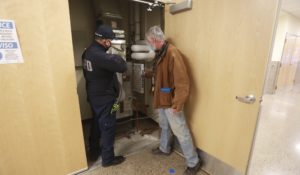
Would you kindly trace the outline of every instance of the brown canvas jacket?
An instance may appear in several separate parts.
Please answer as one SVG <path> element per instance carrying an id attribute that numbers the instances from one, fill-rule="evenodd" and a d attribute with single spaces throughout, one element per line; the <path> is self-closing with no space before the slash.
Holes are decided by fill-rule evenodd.
<path id="1" fill-rule="evenodd" d="M 154 108 L 167 108 L 171 107 L 176 109 L 180 111 L 181 110 L 189 95 L 190 87 L 190 80 L 188 75 L 186 66 L 181 55 L 177 49 L 171 44 L 169 44 L 168 48 L 164 57 L 161 58 L 156 64 L 155 80 L 154 95 Z M 163 92 L 162 88 L 171 88 L 171 92 Z"/>

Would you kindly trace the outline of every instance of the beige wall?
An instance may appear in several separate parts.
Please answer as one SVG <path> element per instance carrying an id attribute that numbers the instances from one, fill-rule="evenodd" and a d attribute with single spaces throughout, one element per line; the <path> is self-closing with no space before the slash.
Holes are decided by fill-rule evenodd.
<path id="1" fill-rule="evenodd" d="M 284 46 L 285 38 L 287 33 L 292 34 L 299 35 L 300 37 L 300 19 L 294 16 L 283 10 L 282 9 L 279 15 L 278 24 L 275 38 L 273 52 L 272 57 L 272 61 L 281 61 L 282 54 Z"/>
<path id="2" fill-rule="evenodd" d="M 25 1 L 13 0 L 2 0 L 0 7 L 0 15 L 2 19 L 10 19 L 15 21 L 24 58 L 24 64 L 10 64 L 0 65 L 0 121 L 1 125 L 0 130 L 0 175 L 64 175 L 87 167 L 83 142 L 82 132 L 79 107 L 76 89 L 76 84 L 72 46 L 68 1 L 54 0 L 29 0 Z"/>
<path id="3" fill-rule="evenodd" d="M 276 74 L 277 77 L 276 88 L 279 89 L 285 88 L 294 85 L 296 82 L 297 76 L 296 72 L 299 60 L 299 47 L 298 40 L 296 36 L 300 36 L 300 19 L 294 16 L 283 10 L 281 10 L 279 17 L 277 29 L 272 57 L 272 61 L 279 61 L 282 63 L 278 75 Z M 297 54 L 298 59 L 295 60 Z"/>

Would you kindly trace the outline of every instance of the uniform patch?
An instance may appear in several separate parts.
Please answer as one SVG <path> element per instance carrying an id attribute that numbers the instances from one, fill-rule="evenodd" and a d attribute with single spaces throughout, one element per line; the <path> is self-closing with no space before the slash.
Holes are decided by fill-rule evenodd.
<path id="1" fill-rule="evenodd" d="M 92 65 L 91 61 L 84 59 L 83 60 L 83 68 L 88 71 L 91 72 L 93 71 Z"/>

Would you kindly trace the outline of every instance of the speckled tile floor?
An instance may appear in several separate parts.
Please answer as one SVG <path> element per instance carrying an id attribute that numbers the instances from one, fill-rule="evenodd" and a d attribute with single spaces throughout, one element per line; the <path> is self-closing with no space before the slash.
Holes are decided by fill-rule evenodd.
<path id="1" fill-rule="evenodd" d="M 300 101 L 300 85 L 295 86 L 295 87 L 279 91 L 274 95 L 265 95 L 263 98 L 261 113 L 260 117 L 252 156 L 249 168 L 248 175 L 300 175 Z"/>
<path id="2" fill-rule="evenodd" d="M 159 143 L 158 134 L 159 134 L 158 130 L 151 134 L 142 136 L 137 133 L 133 134 L 130 139 L 124 137 L 120 139 L 116 140 L 115 147 L 115 151 L 116 155 L 125 155 L 126 161 L 120 165 L 106 168 L 101 167 L 101 158 L 90 166 L 88 171 L 79 174 L 82 175 L 170 175 L 168 174 L 181 175 L 186 167 L 185 163 L 185 159 L 176 153 L 173 153 L 169 156 L 156 156 L 151 154 L 151 149 L 157 147 Z M 196 175 L 209 175 L 203 172 L 200 172 Z"/>
<path id="3" fill-rule="evenodd" d="M 173 152 L 170 156 L 156 156 L 151 154 L 149 150 L 145 150 L 138 153 L 130 155 L 126 157 L 126 161 L 120 165 L 106 168 L 102 168 L 100 165 L 93 169 L 79 175 L 167 175 L 171 174 L 170 171 L 173 171 L 173 175 L 181 175 L 185 168 L 185 163 L 184 158 Z M 206 173 L 200 172 L 196 175 L 207 175 Z"/>

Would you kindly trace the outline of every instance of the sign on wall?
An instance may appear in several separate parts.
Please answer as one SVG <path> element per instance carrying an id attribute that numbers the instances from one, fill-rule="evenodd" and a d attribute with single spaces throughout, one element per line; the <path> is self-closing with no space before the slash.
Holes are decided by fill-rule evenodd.
<path id="1" fill-rule="evenodd" d="M 0 19 L 0 64 L 20 63 L 24 63 L 23 58 L 19 42 L 16 31 L 16 29 L 14 21 L 10 20 L 4 20 Z"/>

